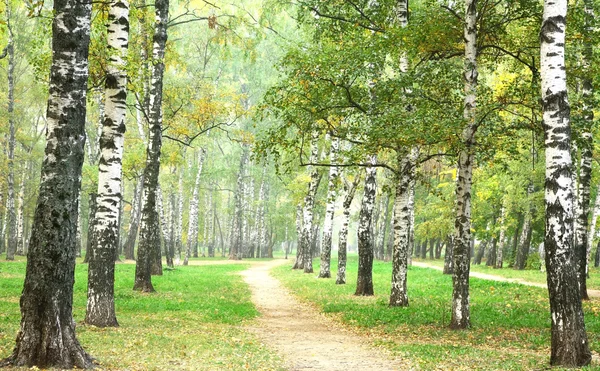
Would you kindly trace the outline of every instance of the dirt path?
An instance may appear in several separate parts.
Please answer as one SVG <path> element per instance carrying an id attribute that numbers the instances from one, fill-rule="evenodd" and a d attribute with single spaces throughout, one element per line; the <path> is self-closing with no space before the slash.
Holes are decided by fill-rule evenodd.
<path id="1" fill-rule="evenodd" d="M 530 282 L 519 278 L 507 278 L 500 276 L 477 272 L 471 271 L 469 276 L 472 277 L 489 280 L 495 281 L 516 283 L 524 285 L 543 288 L 547 288 L 546 284 Z M 425 263 L 421 262 L 412 262 L 413 265 L 417 267 L 434 269 L 439 271 L 443 271 L 443 268 Z M 589 298 L 600 298 L 600 290 L 587 289 Z"/>
<path id="2" fill-rule="evenodd" d="M 262 315 L 258 320 L 258 326 L 249 328 L 268 345 L 277 350 L 284 360 L 289 370 L 317 370 L 338 371 L 361 370 L 376 371 L 407 370 L 411 368 L 397 359 L 390 359 L 388 355 L 369 347 L 365 339 L 344 329 L 309 306 L 301 303 L 286 291 L 278 280 L 269 275 L 269 271 L 272 267 L 283 264 L 291 264 L 288 260 L 276 260 L 254 265 L 249 269 L 242 272 L 244 279 L 249 285 L 252 291 L 252 299 Z"/>

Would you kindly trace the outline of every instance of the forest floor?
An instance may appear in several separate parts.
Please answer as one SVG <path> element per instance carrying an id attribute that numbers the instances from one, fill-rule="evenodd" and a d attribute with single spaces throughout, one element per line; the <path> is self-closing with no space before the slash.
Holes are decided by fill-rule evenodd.
<path id="1" fill-rule="evenodd" d="M 469 276 L 482 279 L 494 281 L 516 283 L 524 285 L 543 288 L 547 288 L 547 285 L 542 283 L 532 282 L 527 281 L 521 278 L 508 278 L 496 275 L 489 274 L 485 273 L 477 272 L 470 271 Z M 417 267 L 433 269 L 440 271 L 443 271 L 443 268 L 439 266 L 430 264 L 423 262 L 419 262 L 413 261 L 412 264 Z M 587 290 L 589 298 L 600 298 L 600 290 L 595 290 L 589 289 Z"/>
<path id="2" fill-rule="evenodd" d="M 344 371 L 353 369 L 374 371 L 385 370 L 407 370 L 412 368 L 407 360 L 395 359 L 379 350 L 369 346 L 367 339 L 348 330 L 307 304 L 300 302 L 284 288 L 280 282 L 268 273 L 271 268 L 285 264 L 291 264 L 289 260 L 276 259 L 276 260 L 256 263 L 241 273 L 252 292 L 252 300 L 261 314 L 256 324 L 248 328 L 254 333 L 268 346 L 277 350 L 284 360 L 288 369 L 293 371 L 306 370 L 317 370 Z"/>

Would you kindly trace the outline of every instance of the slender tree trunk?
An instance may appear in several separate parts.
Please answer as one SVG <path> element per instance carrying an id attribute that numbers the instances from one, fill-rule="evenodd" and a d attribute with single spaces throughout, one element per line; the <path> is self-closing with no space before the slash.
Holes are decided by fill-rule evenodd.
<path id="1" fill-rule="evenodd" d="M 412 216 L 411 217 L 410 193 L 411 185 L 415 176 L 415 169 L 418 152 L 414 152 L 409 155 L 398 154 L 399 169 L 400 173 L 396 182 L 396 193 L 394 203 L 394 246 L 392 262 L 392 278 L 391 291 L 389 303 L 390 306 L 400 306 L 404 307 L 409 305 L 409 300 L 407 290 L 407 276 L 408 266 L 409 244 Z"/>
<path id="2" fill-rule="evenodd" d="M 446 244 L 444 263 L 443 274 L 449 274 L 447 275 L 453 274 L 454 270 L 453 260 L 452 255 L 454 250 L 453 243 L 453 237 L 450 235 L 447 237 Z"/>
<path id="3" fill-rule="evenodd" d="M 75 261 L 75 239 L 78 207 L 77 203 L 84 155 L 86 99 L 88 70 L 87 61 L 92 3 L 71 0 L 54 2 L 54 17 L 52 31 L 52 60 L 47 111 L 46 148 L 42 166 L 40 187 L 27 263 L 25 282 L 20 301 L 21 323 L 12 355 L 1 363 L 16 366 L 69 369 L 75 367 L 84 369 L 93 367 L 92 359 L 83 349 L 76 338 L 72 309 Z"/>
<path id="4" fill-rule="evenodd" d="M 175 193 L 171 192 L 169 196 L 168 209 L 169 214 L 168 223 L 168 227 L 169 239 L 168 243 L 165 243 L 164 252 L 166 259 L 167 266 L 174 269 L 174 261 L 173 261 L 176 242 L 176 219 L 175 217 L 177 201 L 177 197 Z"/>
<path id="5" fill-rule="evenodd" d="M 532 233 L 531 226 L 532 221 L 533 207 L 530 206 L 528 210 L 525 215 L 518 248 L 516 253 L 515 262 L 513 268 L 519 270 L 525 269 L 527 258 L 529 254 Z M 528 199 L 530 199 L 533 192 L 533 183 L 530 183 L 527 191 Z"/>
<path id="6" fill-rule="evenodd" d="M 5 212 L 0 211 L 0 253 L 4 253 L 5 251 L 6 246 L 5 241 L 5 225 L 6 227 L 5 218 Z M 2 187 L 0 187 L 0 205 L 2 205 L 4 201 L 4 193 Z"/>
<path id="7" fill-rule="evenodd" d="M 584 0 L 584 7 L 585 21 L 584 28 L 583 63 L 586 74 L 582 82 L 583 108 L 583 124 L 581 130 L 581 142 L 579 146 L 581 154 L 577 200 L 575 232 L 575 248 L 577 260 L 577 276 L 582 299 L 589 300 L 586 281 L 587 277 L 589 255 L 588 222 L 590 203 L 590 194 L 592 170 L 593 142 L 592 130 L 594 117 L 593 108 L 594 104 L 592 78 L 590 69 L 593 56 L 592 43 L 593 24 L 595 19 L 592 0 Z"/>
<path id="8" fill-rule="evenodd" d="M 373 260 L 373 240 L 371 224 L 372 222 L 372 214 L 375 202 L 377 188 L 376 179 L 377 168 L 375 166 L 367 167 L 366 172 L 363 198 L 359 215 L 358 232 L 358 253 L 359 257 L 357 283 L 355 295 L 364 296 L 370 296 L 374 295 L 372 274 Z M 377 160 L 375 155 L 370 155 L 367 161 L 374 166 Z"/>
<path id="9" fill-rule="evenodd" d="M 205 155 L 205 149 L 201 148 L 198 155 L 198 168 L 192 193 L 192 197 L 190 201 L 189 219 L 188 226 L 188 232 L 186 248 L 186 252 L 183 265 L 187 265 L 191 256 L 192 248 L 198 237 L 198 221 L 199 209 L 198 211 L 199 203 L 199 187 Z"/>
<path id="10" fill-rule="evenodd" d="M 242 154 L 240 159 L 240 163 L 237 180 L 237 189 L 234 196 L 235 209 L 234 214 L 234 219 L 233 242 L 230 251 L 229 260 L 239 260 L 242 258 L 243 250 L 244 225 L 243 221 L 244 191 L 244 178 L 248 155 L 248 148 L 246 144 L 242 148 Z"/>
<path id="11" fill-rule="evenodd" d="M 16 229 L 16 236 L 17 242 L 16 255 L 21 256 L 25 254 L 24 245 L 24 238 L 25 240 L 24 231 L 24 201 L 26 181 L 27 174 L 29 173 L 29 162 L 25 168 L 21 177 L 20 185 L 19 190 L 17 202 Z"/>
<path id="12" fill-rule="evenodd" d="M 123 248 L 125 255 L 125 259 L 131 260 L 135 259 L 134 253 L 135 245 L 139 228 L 140 217 L 142 205 L 141 206 L 142 200 L 143 181 L 143 176 L 140 176 L 137 181 L 135 186 L 133 199 L 132 208 L 130 219 L 130 225 Z"/>
<path id="13" fill-rule="evenodd" d="M 292 269 L 304 269 L 303 263 L 304 259 L 302 253 L 301 243 L 303 227 L 302 228 L 303 218 L 303 211 L 302 204 L 298 204 L 296 208 L 296 225 L 297 239 L 296 258 Z"/>
<path id="14" fill-rule="evenodd" d="M 343 201 L 343 209 L 342 224 L 339 231 L 338 238 L 338 267 L 337 271 L 336 284 L 346 284 L 347 244 L 348 230 L 351 214 L 350 209 L 352 201 L 354 198 L 358 184 L 360 183 L 361 177 L 360 173 L 355 175 L 353 182 L 351 184 L 345 177 L 343 189 L 344 194 Z"/>
<path id="15" fill-rule="evenodd" d="M 592 250 L 594 240 L 596 236 L 596 227 L 598 216 L 600 213 L 600 183 L 597 188 L 596 197 L 592 214 L 592 220 L 590 224 L 590 230 L 588 236 L 588 246 L 587 259 L 589 260 L 591 253 L 591 248 Z M 596 262 L 600 257 L 600 256 L 595 257 L 594 266 L 597 267 Z"/>
<path id="16" fill-rule="evenodd" d="M 8 149 L 7 157 L 8 163 L 7 186 L 7 230 L 8 234 L 7 239 L 7 251 L 6 260 L 13 260 L 17 249 L 17 221 L 15 207 L 15 196 L 14 161 L 16 138 L 16 131 L 14 113 L 14 89 L 15 81 L 14 74 L 15 60 L 13 36 L 11 22 L 11 9 L 10 2 L 5 0 L 6 10 L 6 24 L 8 31 L 8 42 L 6 47 L 8 58 L 7 78 L 8 82 L 8 103 L 7 112 L 9 128 Z"/>
<path id="17" fill-rule="evenodd" d="M 174 254 L 175 260 L 174 264 L 179 266 L 181 258 L 181 254 L 183 243 L 182 237 L 183 235 L 183 213 L 184 199 L 183 178 L 184 172 L 183 168 L 179 171 L 178 187 L 176 219 L 176 224 Z"/>
<path id="18" fill-rule="evenodd" d="M 500 269 L 503 267 L 503 255 L 504 245 L 506 237 L 505 236 L 506 228 L 505 224 L 506 216 L 506 207 L 504 204 L 501 211 L 500 230 L 498 241 L 497 251 L 496 256 L 496 263 L 494 267 Z"/>
<path id="19" fill-rule="evenodd" d="M 338 166 L 330 166 L 329 171 L 328 187 L 327 198 L 326 213 L 323 227 L 321 260 L 319 278 L 330 278 L 331 276 L 330 268 L 333 227 L 333 220 L 335 209 L 335 203 L 337 196 L 336 185 L 339 175 Z M 339 138 L 335 138 L 331 141 L 330 158 L 330 164 L 335 164 L 337 161 L 337 154 L 339 147 Z"/>
<path id="20" fill-rule="evenodd" d="M 464 71 L 465 84 L 464 117 L 467 122 L 462 134 L 463 146 L 459 154 L 456 189 L 455 237 L 453 244 L 453 282 L 452 315 L 450 326 L 453 329 L 464 329 L 470 327 L 469 286 L 470 256 L 471 226 L 471 191 L 473 164 L 474 160 L 476 123 L 475 118 L 477 81 L 478 77 L 477 59 L 477 32 L 476 28 L 477 14 L 477 0 L 465 0 L 465 15 L 464 32 L 465 48 Z"/>
<path id="21" fill-rule="evenodd" d="M 138 258 L 136 262 L 136 271 L 134 289 L 146 292 L 154 292 L 151 280 L 151 269 L 153 258 L 157 251 L 160 255 L 160 227 L 156 205 L 157 199 L 158 179 L 160 168 L 160 158 L 162 139 L 162 92 L 164 68 L 164 57 L 167 38 L 167 27 L 169 0 L 155 0 L 155 7 L 156 19 L 153 40 L 153 66 L 150 91 L 149 114 L 149 134 L 146 164 L 144 171 L 144 191 L 138 251 Z"/>
<path id="22" fill-rule="evenodd" d="M 545 136 L 546 177 L 545 182 L 545 242 L 547 276 L 551 317 L 551 357 L 550 361 L 553 366 L 573 367 L 589 365 L 591 358 L 585 326 L 579 287 L 577 283 L 576 260 L 574 255 L 573 242 L 573 193 L 571 173 L 572 163 L 570 151 L 571 133 L 564 52 L 567 6 L 567 0 L 545 0 L 540 36 L 541 44 L 540 56 L 542 88 L 543 121 Z"/>
<path id="23" fill-rule="evenodd" d="M 92 253 L 95 228 L 96 221 L 95 217 L 97 209 L 97 193 L 90 193 L 89 195 L 88 208 L 89 206 L 88 227 L 86 246 L 86 254 L 83 263 L 88 263 Z"/>
<path id="24" fill-rule="evenodd" d="M 302 249 L 303 263 L 305 273 L 313 273 L 313 268 L 312 259 L 313 259 L 311 246 L 313 238 L 313 211 L 316 193 L 321 179 L 321 175 L 318 169 L 314 166 L 309 165 L 307 169 L 310 175 L 310 179 L 307 193 L 304 199 L 303 220 L 303 228 L 300 248 Z M 318 159 L 318 132 L 313 132 L 312 137 L 310 163 L 316 163 Z"/>
<path id="25" fill-rule="evenodd" d="M 85 323 L 101 327 L 118 326 L 114 302 L 114 280 L 115 258 L 119 244 L 119 219 L 120 215 L 123 147 L 124 142 L 127 87 L 127 76 L 125 66 L 127 55 L 129 24 L 129 4 L 127 0 L 113 0 L 110 4 L 107 29 L 109 54 L 108 69 L 105 85 L 105 113 L 100 141 L 101 155 L 99 165 L 97 206 L 88 275 L 88 297 Z"/>
<path id="26" fill-rule="evenodd" d="M 479 245 L 479 247 L 475 256 L 473 260 L 473 264 L 476 265 L 480 265 L 483 257 L 485 253 L 486 248 L 488 243 L 488 241 L 481 241 Z"/>

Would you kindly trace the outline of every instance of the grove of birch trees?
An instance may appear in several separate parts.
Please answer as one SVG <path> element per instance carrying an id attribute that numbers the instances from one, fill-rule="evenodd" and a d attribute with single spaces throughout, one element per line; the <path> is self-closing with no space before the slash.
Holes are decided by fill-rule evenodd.
<path id="1" fill-rule="evenodd" d="M 181 1 L 113 0 L 89 3 L 78 0 L 28 1 L 5 0 L 1 10 L 0 59 L 1 102 L 0 250 L 8 261 L 26 255 L 27 269 L 21 301 L 21 324 L 14 351 L 1 365 L 71 368 L 93 368 L 93 359 L 77 341 L 72 310 L 75 260 L 89 264 L 85 323 L 103 328 L 120 326 L 114 302 L 115 261 L 136 260 L 134 290 L 154 293 L 152 277 L 196 259 L 290 258 L 289 267 L 339 285 L 355 285 L 355 296 L 373 296 L 373 259 L 390 262 L 389 308 L 410 306 L 408 269 L 413 258 L 445 260 L 444 273 L 452 275 L 451 329 L 468 330 L 472 325 L 469 272 L 472 264 L 486 264 L 499 269 L 541 269 L 547 271 L 552 365 L 574 367 L 589 365 L 591 357 L 582 308 L 589 265 L 600 266 L 600 239 L 596 238 L 600 206 L 595 116 L 598 111 L 599 45 L 597 0 L 494 1 L 482 0 L 305 0 Z M 347 254 L 358 254 L 357 282 L 346 281 Z"/>

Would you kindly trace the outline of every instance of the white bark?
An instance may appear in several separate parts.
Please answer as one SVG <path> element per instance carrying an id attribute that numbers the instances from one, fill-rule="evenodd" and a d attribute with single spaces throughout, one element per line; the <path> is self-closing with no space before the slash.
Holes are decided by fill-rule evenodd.
<path id="1" fill-rule="evenodd" d="M 339 171 L 337 166 L 330 166 L 329 171 L 328 186 L 326 211 L 323 229 L 321 248 L 321 260 L 319 278 L 331 278 L 330 266 L 332 244 L 333 224 L 333 220 L 335 209 L 335 203 L 337 196 L 337 183 L 339 175 Z M 337 154 L 339 150 L 339 146 L 340 142 L 339 138 L 334 138 L 331 142 L 329 157 L 330 164 L 335 164 L 337 161 Z M 327 138 L 331 139 L 328 134 Z"/>
<path id="2" fill-rule="evenodd" d="M 409 306 L 409 301 L 407 290 L 407 279 L 408 261 L 410 254 L 410 235 L 413 228 L 412 223 L 414 203 L 414 198 L 411 206 L 411 191 L 416 173 L 416 164 L 419 154 L 418 150 L 415 146 L 409 155 L 398 154 L 399 173 L 397 177 L 396 192 L 394 203 L 394 210 L 393 215 L 394 223 L 393 227 L 394 233 L 394 238 L 392 278 L 392 283 L 389 306 Z"/>
<path id="3" fill-rule="evenodd" d="M 21 177 L 18 196 L 17 200 L 16 219 L 16 241 L 17 239 L 16 254 L 19 255 L 24 255 L 25 251 L 24 248 L 25 244 L 24 227 L 24 197 L 25 193 L 26 177 L 29 172 L 29 166 L 26 166 Z M 79 233 L 79 227 L 78 230 Z"/>
<path id="4" fill-rule="evenodd" d="M 85 323 L 98 326 L 118 326 L 114 306 L 114 260 L 119 247 L 119 228 L 121 199 L 122 165 L 125 125 L 127 86 L 127 75 L 125 67 L 127 55 L 129 24 L 129 4 L 127 0 L 113 0 L 109 8 L 107 41 L 109 54 L 105 87 L 105 109 L 100 142 L 100 157 L 98 168 L 97 204 L 91 253 L 89 260 L 88 281 L 88 297 Z"/>
<path id="5" fill-rule="evenodd" d="M 359 262 L 358 264 L 357 287 L 354 295 L 367 296 L 374 295 L 372 273 L 373 257 L 372 217 L 377 191 L 377 185 L 376 181 L 377 169 L 376 165 L 377 159 L 377 155 L 368 155 L 367 161 L 371 166 L 367 167 L 364 186 L 364 193 L 360 211 L 357 232 Z"/>
<path id="6" fill-rule="evenodd" d="M 565 60 L 564 56 L 567 6 L 567 0 L 545 0 L 540 36 L 541 44 L 540 52 L 543 123 L 545 134 L 545 159 L 546 163 L 545 198 L 546 221 L 545 226 L 545 246 L 551 317 L 551 364 L 570 367 L 587 365 L 592 361 L 584 323 L 580 292 L 578 287 L 573 247 L 573 187 L 571 174 L 572 160 L 570 150 L 571 134 Z"/>
<path id="7" fill-rule="evenodd" d="M 206 149 L 200 148 L 198 155 L 198 169 L 196 174 L 194 186 L 192 192 L 192 197 L 190 201 L 189 217 L 187 239 L 186 252 L 183 265 L 188 265 L 188 262 L 191 256 L 193 245 L 197 243 L 198 237 L 198 216 L 199 212 L 198 208 L 199 204 L 199 187 L 203 164 L 205 157 Z"/>
<path id="8" fill-rule="evenodd" d="M 179 172 L 178 189 L 177 201 L 176 216 L 175 242 L 175 258 L 176 260 L 175 265 L 179 265 L 181 256 L 181 252 L 183 244 L 182 236 L 183 230 L 183 211 L 184 201 L 183 178 L 184 168 L 182 167 Z"/>
<path id="9" fill-rule="evenodd" d="M 477 19 L 476 0 L 465 0 L 465 14 L 464 35 L 465 45 L 464 68 L 465 89 L 464 106 L 464 118 L 467 126 L 463 129 L 462 138 L 463 147 L 459 154 L 456 189 L 455 236 L 453 250 L 453 287 L 451 328 L 462 329 L 470 327 L 469 281 L 471 228 L 471 191 L 474 156 L 474 146 L 476 126 L 476 94 L 478 73 L 477 62 L 477 34 L 476 25 Z"/>
<path id="10" fill-rule="evenodd" d="M 304 273 L 313 273 L 311 244 L 313 237 L 313 210 L 315 201 L 315 197 L 320 180 L 320 175 L 318 170 L 315 166 L 309 165 L 307 168 L 311 178 L 308 185 L 308 190 L 304 200 L 303 215 L 302 232 L 301 245 L 302 251 L 301 255 L 303 259 L 302 263 L 304 268 Z M 310 163 L 317 163 L 319 151 L 318 144 L 318 132 L 314 131 L 312 134 Z"/>

